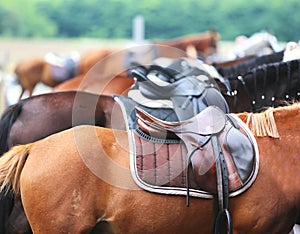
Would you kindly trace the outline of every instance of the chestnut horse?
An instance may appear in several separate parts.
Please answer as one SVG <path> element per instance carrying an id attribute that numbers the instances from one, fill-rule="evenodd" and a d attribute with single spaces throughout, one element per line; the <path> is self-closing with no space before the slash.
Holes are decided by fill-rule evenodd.
<path id="1" fill-rule="evenodd" d="M 55 92 L 74 90 L 79 90 L 99 94 L 126 94 L 126 90 L 130 88 L 133 83 L 133 80 L 127 77 L 127 73 L 136 63 L 145 65 L 149 65 L 158 55 L 160 56 L 177 59 L 176 58 L 186 57 L 186 52 L 173 47 L 156 45 L 151 44 L 145 45 L 137 45 L 126 48 L 114 52 L 105 50 L 98 50 L 92 51 L 84 56 L 83 56 L 79 65 L 82 74 L 72 79 L 62 83 L 53 88 L 54 93 Z M 145 55 L 145 48 L 150 53 L 149 57 Z M 150 51 L 157 50 L 157 54 Z M 133 57 L 131 59 L 127 56 Z"/>
<path id="2" fill-rule="evenodd" d="M 246 109 L 250 110 L 255 107 L 259 109 L 269 105 L 274 105 L 276 106 L 282 104 L 279 99 L 285 98 L 285 94 L 293 90 L 294 88 L 294 93 L 290 93 L 290 97 L 297 99 L 297 89 L 299 91 L 299 66 L 300 64 L 298 60 L 285 63 L 276 63 L 271 65 L 269 69 L 265 67 L 261 67 L 254 70 L 245 76 L 243 80 L 235 78 L 230 79 L 231 85 L 237 91 L 237 95 L 231 96 L 225 96 L 231 110 L 238 110 L 245 111 Z M 10 138 L 2 136 L 2 145 L 0 149 L 8 148 L 7 141 L 11 141 L 11 145 L 30 142 L 41 139 L 40 134 L 43 133 L 45 134 L 41 137 L 45 137 L 52 133 L 77 125 L 68 121 L 59 121 L 57 116 L 69 116 L 62 119 L 72 119 L 72 114 L 71 110 L 68 112 L 61 108 L 60 109 L 54 108 L 56 101 L 51 100 L 55 98 L 55 94 L 46 94 L 31 98 L 23 102 L 28 104 L 23 106 L 27 108 L 19 118 L 19 109 L 17 107 L 11 108 L 10 117 L 6 117 L 6 122 L 1 125 L 7 127 L 9 121 L 15 130 L 11 131 L 7 130 L 7 133 L 10 132 Z M 114 100 L 110 97 L 100 97 L 98 104 L 105 114 L 111 113 L 112 106 L 118 110 L 118 105 L 114 105 Z M 251 93 L 255 86 L 259 88 L 257 91 L 253 90 L 253 94 L 257 94 L 257 96 L 261 96 L 263 91 L 265 94 L 265 100 L 257 100 L 256 105 L 252 106 L 251 100 L 251 96 L 248 96 L 246 90 Z M 35 119 L 31 116 L 35 113 L 36 105 L 30 104 L 31 102 L 36 104 L 35 100 L 45 100 L 45 103 L 40 102 L 38 109 L 49 107 L 47 110 L 39 112 L 41 115 L 35 115 Z M 106 119 L 103 123 L 101 120 L 95 124 L 100 126 L 111 127 L 112 119 Z M 276 102 L 272 101 L 270 94 L 270 92 L 277 95 Z M 114 115 L 116 120 L 120 120 L 121 116 L 117 111 Z M 53 129 L 58 124 L 64 127 L 57 130 Z M 18 127 L 22 122 L 27 123 L 19 129 Z M 290 81 L 290 87 L 288 88 L 286 84 Z M 121 124 L 122 121 L 115 121 L 115 123 Z M 123 126 L 117 127 L 118 125 L 114 126 L 114 128 L 122 128 Z M 39 129 L 37 123 L 42 124 Z M 57 96 L 64 97 L 62 93 Z M 100 100 L 105 98 L 105 103 Z M 91 113 L 87 112 L 93 116 L 94 112 Z M 69 102 L 73 102 L 72 97 Z M 17 132 L 22 131 L 21 135 Z M 44 124 L 45 122 L 49 123 L 53 124 Z M 14 114 L 16 118 L 12 118 Z M 15 125 L 13 122 L 17 120 Z M 26 133 L 30 133 L 27 137 Z M 129 78 L 123 78 L 129 80 Z M 29 107 L 34 107 L 33 109 Z"/>
<path id="3" fill-rule="evenodd" d="M 99 49 L 91 50 L 84 54 L 81 58 L 78 69 L 80 74 L 84 74 L 88 72 L 96 63 L 109 56 L 114 55 L 113 59 L 110 59 L 109 63 L 113 65 L 114 70 L 122 71 L 129 68 L 125 64 L 126 56 L 130 53 L 138 53 L 135 49 L 140 50 L 140 48 L 144 47 L 143 53 L 147 52 L 151 54 L 152 60 L 158 57 L 178 58 L 184 56 L 190 47 L 192 47 L 199 53 L 201 53 L 204 58 L 217 52 L 217 45 L 219 40 L 219 36 L 216 31 L 210 30 L 212 31 L 204 32 L 199 34 L 191 35 L 186 35 L 181 37 L 168 40 L 153 41 L 153 43 L 138 44 L 134 46 L 125 46 L 123 50 L 118 51 L 114 49 Z M 114 56 L 115 52 L 118 57 Z M 122 59 L 119 61 L 115 60 L 117 59 Z M 109 72 L 104 74 L 110 74 Z M 140 61 L 135 61 L 140 63 Z"/>
<path id="4" fill-rule="evenodd" d="M 91 75 L 89 72 L 88 75 L 80 75 L 70 80 L 64 82 L 56 86 L 52 90 L 52 92 L 75 91 L 83 91 L 96 94 L 107 95 L 116 94 L 127 95 L 127 92 L 133 84 L 134 80 L 130 78 L 125 75 L 121 74 L 111 78 L 111 76 L 95 75 Z"/>
<path id="5" fill-rule="evenodd" d="M 200 56 L 204 58 L 204 59 L 218 52 L 217 51 L 218 42 L 220 38 L 219 34 L 214 30 L 210 30 L 210 31 L 203 32 L 198 34 L 187 35 L 180 37 L 168 40 L 158 40 L 154 41 L 154 43 L 167 46 L 172 47 L 179 49 L 183 51 L 187 51 L 189 48 L 189 46 L 193 46 L 197 52 L 199 57 Z"/>
<path id="6" fill-rule="evenodd" d="M 55 87 L 53 91 L 79 90 L 92 92 L 87 87 L 91 88 L 93 93 L 99 93 L 99 90 L 95 86 L 98 80 L 103 83 L 103 79 L 117 77 L 113 83 L 117 84 L 118 83 L 123 87 L 123 82 L 119 83 L 121 77 L 126 76 L 126 72 L 135 63 L 146 65 L 150 64 L 156 57 L 164 57 L 176 59 L 176 58 L 185 57 L 189 55 L 188 51 L 190 47 L 192 47 L 205 58 L 217 52 L 217 46 L 219 38 L 218 32 L 210 31 L 194 35 L 188 35 L 170 40 L 166 40 L 156 41 L 152 44 L 139 44 L 126 47 L 122 50 L 104 49 L 99 49 L 91 50 L 83 55 L 80 60 L 78 67 L 78 72 L 80 75 L 70 80 L 66 81 Z M 111 94 L 117 93 L 120 94 L 120 87 L 116 93 L 114 90 L 115 85 L 111 84 L 103 94 L 109 94 L 110 90 L 112 90 Z M 85 79 L 85 85 L 79 89 L 78 88 L 83 79 Z M 126 90 L 129 86 L 125 86 L 131 82 L 126 81 L 124 85 Z M 126 61 L 129 60 L 131 55 L 133 61 Z M 93 69 L 93 73 L 89 71 Z M 147 56 L 147 59 L 143 58 Z M 85 77 L 83 76 L 89 74 Z"/>
<path id="7" fill-rule="evenodd" d="M 16 146 L 0 158 L 0 187 L 6 191 L 13 190 L 15 196 L 21 196 L 25 211 L 34 233 L 89 233 L 96 225 L 100 233 L 212 233 L 213 221 L 213 200 L 200 198 L 190 198 L 190 207 L 186 207 L 185 197 L 173 195 L 162 195 L 142 190 L 135 184 L 130 171 L 128 134 L 126 131 L 90 126 L 81 126 L 55 134 L 31 144 Z M 260 154 L 260 167 L 258 175 L 252 186 L 245 192 L 229 199 L 229 210 L 232 216 L 232 223 L 233 233 L 250 233 L 263 234 L 267 233 L 282 234 L 291 231 L 299 211 L 300 195 L 299 155 L 300 149 L 299 139 L 300 104 L 296 103 L 287 107 L 281 107 L 260 113 L 246 113 L 238 114 L 239 118 L 250 123 L 250 127 L 254 129 L 258 128 L 267 134 L 269 128 L 277 129 L 280 138 L 274 138 L 265 134 L 256 137 Z M 266 127 L 266 123 L 274 124 Z"/>
<path id="8" fill-rule="evenodd" d="M 27 90 L 29 96 L 32 96 L 35 86 L 40 82 L 41 82 L 50 87 L 53 87 L 60 83 L 73 77 L 77 74 L 77 63 L 75 58 L 69 57 L 60 58 L 60 63 L 53 64 L 44 59 L 40 58 L 27 59 L 18 63 L 15 69 L 15 74 L 20 84 L 22 90 L 19 97 L 20 101 L 25 91 Z"/>

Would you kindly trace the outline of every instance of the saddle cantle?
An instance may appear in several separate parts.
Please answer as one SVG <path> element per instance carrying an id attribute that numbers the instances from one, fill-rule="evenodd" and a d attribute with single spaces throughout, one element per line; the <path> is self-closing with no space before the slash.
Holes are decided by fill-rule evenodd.
<path id="1" fill-rule="evenodd" d="M 185 195 L 183 191 L 178 188 L 187 186 L 187 182 L 191 187 L 191 196 L 210 197 L 217 193 L 216 161 L 212 141 L 212 136 L 217 136 L 221 148 L 223 153 L 228 173 L 229 191 L 231 197 L 239 194 L 249 187 L 253 182 L 257 174 L 258 168 L 258 154 L 254 139 L 242 122 L 230 115 L 226 115 L 215 106 L 212 106 L 207 108 L 202 112 L 194 117 L 185 121 L 179 122 L 171 122 L 163 121 L 152 116 L 140 108 L 136 108 L 138 129 L 134 130 L 133 138 L 134 152 L 136 152 L 138 158 L 133 159 L 133 163 L 139 163 L 132 165 L 135 169 L 135 177 L 140 177 L 136 180 L 144 188 L 148 186 L 148 190 L 165 193 L 180 194 Z M 192 176 L 185 174 L 188 167 L 191 172 Z M 165 158 L 167 154 L 170 161 Z M 190 160 L 190 166 L 186 163 Z M 159 168 L 155 168 L 155 163 Z M 162 178 L 157 177 L 162 174 Z M 192 157 L 188 160 L 189 155 Z M 167 176 L 170 180 L 166 180 Z"/>

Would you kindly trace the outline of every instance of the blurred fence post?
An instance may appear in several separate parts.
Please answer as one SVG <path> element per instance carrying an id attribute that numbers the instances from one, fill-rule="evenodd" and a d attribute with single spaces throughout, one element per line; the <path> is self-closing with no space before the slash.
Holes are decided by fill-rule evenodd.
<path id="1" fill-rule="evenodd" d="M 7 51 L 5 51 L 2 56 L 0 64 L 0 117 L 7 106 L 6 99 L 6 81 L 5 77 L 7 70 L 9 58 L 9 52 Z"/>
<path id="2" fill-rule="evenodd" d="M 133 23 L 133 41 L 137 43 L 140 42 L 144 41 L 145 35 L 145 31 L 144 20 L 143 16 L 139 15 L 138 15 L 134 18 Z"/>
<path id="3" fill-rule="evenodd" d="M 5 96 L 6 98 L 5 92 L 6 94 L 5 88 L 5 84 L 4 75 L 3 71 L 0 71 L 0 116 L 1 116 L 3 112 L 6 107 L 6 100 Z"/>

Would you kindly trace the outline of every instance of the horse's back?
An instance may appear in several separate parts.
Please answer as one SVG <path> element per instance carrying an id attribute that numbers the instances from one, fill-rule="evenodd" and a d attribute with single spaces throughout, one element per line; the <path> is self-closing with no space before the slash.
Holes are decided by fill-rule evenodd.
<path id="1" fill-rule="evenodd" d="M 22 109 L 13 124 L 10 130 L 10 135 L 8 140 L 9 145 L 24 144 L 38 140 L 48 136 L 51 134 L 79 125 L 85 124 L 103 126 L 110 124 L 109 120 L 110 116 L 104 116 L 104 111 L 110 112 L 115 103 L 112 97 L 108 96 L 101 96 L 91 93 L 76 91 L 70 91 L 66 92 L 62 92 L 50 93 L 38 95 L 22 100 Z"/>
<path id="2" fill-rule="evenodd" d="M 79 75 L 69 80 L 63 82 L 55 86 L 52 90 L 52 92 L 72 91 L 74 91 L 78 90 L 82 81 L 83 81 L 84 75 Z"/>

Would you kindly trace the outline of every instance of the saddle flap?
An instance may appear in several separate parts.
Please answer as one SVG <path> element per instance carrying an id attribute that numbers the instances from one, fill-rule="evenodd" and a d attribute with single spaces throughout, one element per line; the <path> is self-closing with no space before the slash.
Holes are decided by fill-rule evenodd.
<path id="1" fill-rule="evenodd" d="M 224 129 L 226 121 L 226 117 L 225 113 L 215 106 L 209 106 L 201 112 L 195 116 L 187 120 L 174 122 L 169 122 L 158 119 L 138 107 L 136 108 L 138 123 L 139 126 L 144 125 L 148 125 L 148 131 L 153 131 L 154 132 L 166 130 L 176 133 L 178 135 L 185 133 L 193 133 L 199 135 L 210 135 L 215 134 L 220 132 Z"/>

